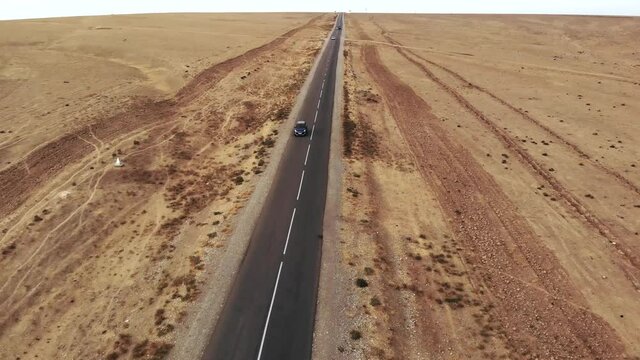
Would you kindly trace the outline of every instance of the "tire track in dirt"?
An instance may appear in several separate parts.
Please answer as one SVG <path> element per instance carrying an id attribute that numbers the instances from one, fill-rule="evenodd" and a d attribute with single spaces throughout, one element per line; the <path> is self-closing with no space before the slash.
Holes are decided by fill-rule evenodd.
<path id="1" fill-rule="evenodd" d="M 0 336 L 4 335 L 11 323 L 15 321 L 16 314 L 23 314 L 26 309 L 32 308 L 37 301 L 37 294 L 30 284 L 25 284 L 29 277 L 35 279 L 44 278 L 47 285 L 61 281 L 68 276 L 72 269 L 82 266 L 83 262 L 77 260 L 84 256 L 88 257 L 92 256 L 92 248 L 96 246 L 97 238 L 89 234 L 85 234 L 83 243 L 76 246 L 72 252 L 65 251 L 65 258 L 56 258 L 55 253 L 67 245 L 62 243 L 76 236 L 79 229 L 78 225 L 70 229 L 64 224 L 58 224 L 56 233 L 64 232 L 69 236 L 47 248 L 46 253 L 42 254 L 37 258 L 33 258 L 38 250 L 30 256 L 32 264 L 28 267 L 22 267 L 22 272 L 27 272 L 20 280 L 8 279 L 3 286 L 3 290 L 10 283 L 12 288 L 0 293 L 0 297 L 5 311 L 0 316 Z M 106 235 L 112 232 L 114 223 L 122 220 L 123 216 L 117 216 L 104 223 L 98 228 L 94 229 L 95 234 Z M 62 265 L 58 268 L 44 271 L 36 265 L 49 261 L 49 253 Z M 15 294 L 22 288 L 29 289 L 29 291 L 14 299 Z M 132 204 L 128 209 L 139 208 L 142 204 L 142 200 Z M 52 287 L 45 287 L 39 293 L 51 291 Z M 66 220 L 68 225 L 73 214 Z M 27 265 L 26 261 L 23 265 Z"/>
<path id="2" fill-rule="evenodd" d="M 559 67 L 542 66 L 535 64 L 525 63 L 510 61 L 502 61 L 502 63 L 511 65 L 524 66 L 542 71 L 579 76 L 588 77 L 597 79 L 614 81 L 634 85 L 640 85 L 640 82 L 628 79 L 620 75 L 609 74 L 572 70 Z M 470 56 L 474 56 L 473 54 L 449 51 L 440 51 L 429 48 L 394 44 L 387 41 L 377 41 L 370 38 L 363 38 L 357 39 L 351 38 L 346 40 L 353 43 L 364 42 L 375 45 L 382 45 L 395 47 L 400 46 L 405 49 L 411 49 L 423 51 L 431 53 L 457 57 L 460 58 L 467 58 Z M 478 57 L 476 60 L 480 60 Z"/>
<path id="3" fill-rule="evenodd" d="M 30 221 L 30 218 L 38 212 L 40 207 L 47 202 L 64 188 L 73 182 L 80 184 L 86 181 L 87 177 L 82 178 L 77 176 L 91 166 L 97 165 L 97 157 L 93 159 L 87 159 L 86 162 L 80 164 L 78 170 L 71 174 L 59 184 L 55 185 L 52 190 L 39 195 L 39 200 L 32 206 L 25 210 L 15 219 L 10 227 L 3 229 L 3 233 L 0 239 L 0 246 L 3 246 L 13 233 L 17 229 L 26 222 Z M 115 139 L 116 143 L 111 145 L 116 148 L 142 134 L 157 130 L 176 122 L 171 120 L 144 126 L 126 134 L 122 137 Z M 175 130 L 179 124 L 175 124 L 168 130 L 157 137 L 166 139 L 158 143 L 153 144 L 145 148 L 133 152 L 127 155 L 130 157 L 140 152 L 147 151 L 169 140 L 173 135 L 169 136 L 168 134 Z M 101 153 L 97 147 L 93 144 L 78 136 L 79 139 L 92 146 L 96 151 L 98 157 Z"/>
<path id="4" fill-rule="evenodd" d="M 624 354 L 624 345 L 610 326 L 597 315 L 573 305 L 580 304 L 586 308 L 586 301 L 572 285 L 563 269 L 549 249 L 543 246 L 533 231 L 492 177 L 479 165 L 465 148 L 452 140 L 432 113 L 430 106 L 407 85 L 401 82 L 381 61 L 376 48 L 365 44 L 362 48 L 362 56 L 370 76 L 375 80 L 384 95 L 392 115 L 418 161 L 418 168 L 422 175 L 432 186 L 457 238 L 465 245 L 464 258 L 471 268 L 471 276 L 490 291 L 487 295 L 495 303 L 493 311 L 503 326 L 502 332 L 515 355 L 549 358 L 556 357 L 601 358 L 620 357 Z M 531 287 L 524 287 L 505 274 L 516 277 L 522 281 L 543 287 L 549 295 L 543 294 Z"/>
<path id="5" fill-rule="evenodd" d="M 579 146 L 573 143 L 562 136 L 527 113 L 508 102 L 487 89 L 471 82 L 456 72 L 442 65 L 430 60 L 426 59 L 389 36 L 387 31 L 381 26 L 374 22 L 381 31 L 387 40 L 393 44 L 403 48 L 406 52 L 419 59 L 444 71 L 471 88 L 481 92 L 487 95 L 496 101 L 522 117 L 539 128 L 559 142 L 571 149 L 581 157 L 589 161 L 594 166 L 607 174 L 616 178 L 622 185 L 640 195 L 640 187 L 636 186 L 633 182 L 614 170 L 598 162 L 594 161 L 592 157 L 579 148 Z"/>
<path id="6" fill-rule="evenodd" d="M 25 267 L 30 265 L 31 260 L 35 258 L 44 248 L 53 234 L 59 230 L 77 214 L 82 211 L 91 201 L 96 193 L 101 180 L 107 172 L 109 168 L 105 167 L 99 177 L 93 186 L 88 198 L 67 217 L 46 234 L 40 243 L 36 248 L 21 265 L 16 268 L 12 274 L 8 277 L 6 282 L 0 287 L 0 293 L 2 293 L 5 288 L 12 283 L 15 275 L 21 273 L 22 277 L 12 286 L 13 290 L 7 297 L 0 302 L 0 306 L 4 305 L 6 302 L 10 302 L 22 283 L 27 279 L 29 275 L 34 268 L 33 266 Z"/>
<path id="7" fill-rule="evenodd" d="M 398 268 L 391 260 L 393 251 L 385 240 L 388 236 L 380 225 L 380 212 L 377 195 L 379 191 L 379 184 L 375 181 L 370 166 L 366 164 L 363 174 L 363 178 L 367 185 L 368 192 L 364 195 L 368 197 L 365 202 L 371 210 L 369 214 L 371 220 L 369 225 L 360 231 L 370 234 L 375 246 L 375 252 L 377 256 L 375 267 L 390 275 L 383 277 L 383 288 L 390 288 L 395 284 L 400 284 Z M 390 349 L 381 350 L 387 355 L 386 351 L 391 351 L 391 356 L 401 359 L 407 359 L 406 349 L 411 337 L 405 325 L 407 317 L 406 310 L 403 306 L 397 292 L 391 291 L 382 291 L 383 303 L 388 304 L 395 309 L 401 309 L 397 311 L 388 312 L 389 336 L 385 340 Z M 343 87 L 344 94 L 343 107 L 344 122 L 353 115 L 360 117 L 361 113 L 353 114 L 351 105 L 353 89 L 349 86 L 348 82 L 344 82 Z M 353 57 L 349 56 L 345 60 L 345 65 L 346 78 L 356 78 L 353 69 Z M 351 151 L 346 151 L 343 147 L 344 156 L 351 157 L 355 154 Z M 347 137 L 345 143 L 353 143 L 355 139 Z"/>
<path id="8" fill-rule="evenodd" d="M 361 176 L 365 191 L 359 196 L 355 196 L 358 192 L 352 193 L 355 199 L 363 199 L 360 203 L 356 200 L 354 211 L 359 214 L 366 214 L 367 222 L 360 221 L 357 226 L 361 227 L 358 233 L 369 234 L 373 242 L 375 257 L 371 260 L 378 275 L 381 286 L 373 297 L 385 304 L 385 309 L 374 316 L 377 337 L 387 346 L 375 347 L 371 349 L 376 358 L 419 359 L 427 355 L 437 357 L 455 347 L 459 350 L 460 346 L 454 324 L 450 322 L 450 317 L 436 314 L 442 311 L 450 315 L 452 310 L 448 307 L 441 309 L 434 309 L 431 301 L 441 295 L 436 291 L 425 291 L 424 284 L 426 279 L 432 278 L 421 262 L 409 256 L 411 260 L 407 262 L 407 254 L 411 254 L 416 242 L 405 236 L 401 241 L 396 241 L 397 237 L 381 224 L 389 220 L 389 216 L 383 204 L 390 200 L 384 198 L 385 184 L 381 183 L 373 167 L 373 162 L 393 162 L 388 156 L 386 146 L 379 142 L 381 138 L 392 135 L 385 133 L 377 133 L 373 123 L 379 121 L 370 118 L 362 109 L 363 104 L 357 99 L 363 96 L 358 90 L 364 86 L 370 89 L 371 83 L 366 81 L 358 86 L 356 78 L 361 79 L 355 74 L 351 51 L 346 51 L 345 59 L 344 110 L 343 126 L 347 129 L 360 129 L 356 131 L 346 131 L 343 152 L 347 159 L 364 162 Z M 368 110 L 376 112 L 384 111 L 381 103 Z M 439 326 L 443 321 L 449 323 L 449 327 Z"/>
<path id="9" fill-rule="evenodd" d="M 368 230 L 371 234 L 376 247 L 376 251 L 379 261 L 375 264 L 382 269 L 384 273 L 390 274 L 390 277 L 385 277 L 383 286 L 388 289 L 401 282 L 399 273 L 401 269 L 391 260 L 393 252 L 386 240 L 390 237 L 382 227 L 376 225 L 382 223 L 378 220 L 381 215 L 376 196 L 379 192 L 379 186 L 371 174 L 371 169 L 366 165 L 365 172 L 367 187 L 370 191 L 370 196 L 368 200 L 371 211 L 372 225 Z M 401 293 L 393 291 L 382 291 L 383 301 L 391 307 L 398 310 L 389 313 L 389 325 L 390 337 L 388 341 L 392 351 L 393 356 L 399 359 L 407 359 L 408 357 L 406 350 L 411 342 L 412 337 L 406 325 L 408 317 L 407 310 L 400 298 Z M 436 343 L 436 338 L 431 340 Z"/>
<path id="10" fill-rule="evenodd" d="M 461 81 L 466 83 L 470 87 L 486 94 L 504 106 L 517 113 L 525 119 L 534 124 L 549 135 L 574 151 L 581 157 L 589 161 L 595 167 L 617 179 L 622 185 L 640 195 L 640 188 L 630 180 L 618 172 L 612 169 L 607 167 L 601 163 L 594 161 L 592 157 L 579 148 L 577 145 L 566 139 L 559 134 L 525 112 L 517 108 L 513 105 L 486 89 L 470 82 L 455 72 L 443 66 L 419 56 L 409 50 L 408 52 L 420 59 L 445 71 Z"/>
<path id="11" fill-rule="evenodd" d="M 175 98 L 179 106 L 188 104 L 218 82 L 234 69 L 243 63 L 250 61 L 262 54 L 282 44 L 291 37 L 302 30 L 311 26 L 317 22 L 323 15 L 320 15 L 313 18 L 304 25 L 293 29 L 276 38 L 268 43 L 248 51 L 236 57 L 227 60 L 213 66 L 201 72 L 185 86 L 177 92 Z"/>
<path id="12" fill-rule="evenodd" d="M 486 127 L 502 142 L 505 147 L 518 155 L 518 159 L 525 165 L 531 169 L 534 176 L 541 178 L 564 200 L 568 210 L 574 213 L 588 225 L 598 231 L 615 249 L 614 253 L 622 255 L 617 263 L 636 289 L 640 289 L 640 257 L 636 255 L 627 247 L 620 243 L 620 237 L 603 221 L 585 207 L 580 200 L 564 187 L 553 175 L 534 159 L 512 138 L 458 92 L 439 78 L 423 64 L 408 55 L 403 47 L 395 46 L 396 51 L 406 59 L 420 69 L 431 80 L 437 84 L 450 95 Z M 387 41 L 395 41 L 386 35 Z"/>
<path id="13" fill-rule="evenodd" d="M 4 169 L 0 173 L 0 190 L 4 201 L 0 203 L 0 216 L 5 216 L 20 206 L 39 185 L 61 172 L 67 165 L 78 161 L 89 153 L 93 148 L 78 137 L 87 138 L 96 137 L 106 142 L 144 126 L 163 120 L 174 118 L 181 108 L 186 106 L 210 89 L 237 67 L 283 44 L 287 39 L 318 21 L 324 15 L 319 15 L 303 25 L 289 31 L 268 43 L 248 51 L 243 54 L 214 65 L 199 74 L 180 90 L 176 94 L 172 99 L 156 101 L 148 99 L 139 99 L 129 108 L 112 116 L 96 120 L 73 133 L 67 134 L 36 149 L 21 162 Z M 24 164 L 31 170 L 28 174 Z"/>

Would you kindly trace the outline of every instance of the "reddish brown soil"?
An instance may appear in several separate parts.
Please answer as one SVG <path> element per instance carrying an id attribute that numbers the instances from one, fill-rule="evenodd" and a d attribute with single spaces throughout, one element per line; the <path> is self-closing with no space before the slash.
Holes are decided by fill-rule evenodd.
<path id="1" fill-rule="evenodd" d="M 93 114 L 92 119 L 55 130 L 68 132 L 29 152 L 13 151 L 22 159 L 0 171 L 0 187 L 5 194 L 0 210 L 3 215 L 0 240 L 0 267 L 0 358 L 164 358 L 178 341 L 190 344 L 190 339 L 180 339 L 178 329 L 188 326 L 186 318 L 200 299 L 201 292 L 229 276 L 229 269 L 218 269 L 220 258 L 227 255 L 227 245 L 236 213 L 244 206 L 258 178 L 268 164 L 278 129 L 286 118 L 333 20 L 329 15 L 286 15 L 296 23 L 293 29 L 237 56 L 204 69 L 183 87 L 164 97 L 135 95 L 112 115 Z M 124 168 L 113 167 L 115 156 L 124 160 Z M 146 29 L 134 28 L 129 35 L 147 34 Z M 228 27 L 209 18 L 204 24 Z M 251 49 L 253 37 L 248 42 L 236 45 Z M 245 26 L 256 32 L 252 23 Z"/>
<path id="2" fill-rule="evenodd" d="M 490 52 L 483 53 L 487 63 L 474 59 L 482 85 L 459 70 L 472 60 L 461 60 L 455 69 L 445 62 L 447 56 L 458 58 L 476 55 L 447 49 L 465 43 L 461 29 L 451 30 L 448 24 L 463 21 L 465 17 L 360 15 L 348 17 L 349 45 L 346 52 L 345 147 L 346 168 L 341 249 L 348 277 L 367 279 L 367 286 L 347 289 L 349 325 L 363 337 L 346 336 L 337 349 L 343 358 L 527 358 L 606 359 L 635 358 L 639 339 L 627 331 L 626 314 L 612 312 L 614 301 L 628 311 L 636 307 L 640 266 L 634 220 L 625 220 L 634 211 L 617 201 L 637 201 L 638 189 L 633 173 L 618 166 L 636 150 L 635 146 L 615 161 L 607 161 L 568 129 L 561 130 L 489 86 L 481 71 L 494 65 Z M 469 17 L 481 30 L 480 35 L 500 37 L 491 26 L 539 26 L 546 18 Z M 592 193 L 602 188 L 586 180 L 581 172 L 591 172 L 600 183 L 610 185 L 601 196 L 607 206 L 594 205 Z M 543 67 L 556 76 L 551 78 L 560 84 L 564 76 L 606 76 L 594 72 L 565 70 L 558 76 L 555 68 Z M 416 33 L 409 24 L 413 21 L 422 25 L 436 22 L 429 34 Z M 557 91 L 545 81 L 536 83 L 542 90 Z M 435 32 L 441 32 L 446 38 L 431 42 Z M 524 78 L 522 88 L 538 90 Z M 542 154 L 534 150 L 539 141 L 545 147 Z M 630 210 L 623 215 L 615 213 L 618 206 Z M 618 289 L 616 297 L 609 296 L 610 286 Z M 547 34 L 542 30 L 537 34 L 540 43 Z"/>
<path id="3" fill-rule="evenodd" d="M 93 148 L 84 139 L 89 139 L 95 136 L 104 141 L 110 141 L 121 135 L 158 123 L 175 121 L 176 115 L 178 113 L 240 65 L 250 62 L 257 57 L 272 50 L 309 25 L 290 30 L 290 31 L 262 46 L 252 49 L 241 55 L 212 66 L 199 74 L 185 86 L 171 99 L 159 101 L 141 100 L 134 104 L 128 109 L 108 118 L 94 120 L 92 124 L 41 146 L 20 162 L 0 172 L 0 190 L 4 195 L 5 200 L 0 205 L 0 217 L 16 209 L 43 181 L 56 175 L 69 163 L 73 163 L 88 154 Z M 310 24 L 316 22 L 316 18 L 311 20 Z"/>
<path id="4" fill-rule="evenodd" d="M 398 80 L 380 61 L 375 47 L 363 46 L 363 57 L 370 74 L 382 91 L 392 115 L 415 155 L 421 173 L 431 183 L 459 241 L 467 250 L 464 255 L 465 262 L 472 268 L 477 291 L 486 288 L 491 295 L 492 305 L 500 310 L 496 312 L 503 329 L 509 329 L 506 340 L 514 352 L 523 355 L 533 354 L 543 357 L 572 357 L 585 358 L 610 356 L 617 357 L 624 354 L 624 348 L 610 327 L 595 315 L 584 310 L 585 302 L 568 281 L 553 255 L 538 243 L 537 237 L 490 176 L 474 160 L 465 149 L 448 136 L 439 125 L 439 119 L 431 115 L 430 108 L 413 90 Z M 513 277 L 527 279 L 538 286 L 521 289 L 521 283 L 510 281 Z M 537 338 L 536 346 L 531 346 L 529 338 Z M 541 324 L 555 324 L 551 328 Z"/>

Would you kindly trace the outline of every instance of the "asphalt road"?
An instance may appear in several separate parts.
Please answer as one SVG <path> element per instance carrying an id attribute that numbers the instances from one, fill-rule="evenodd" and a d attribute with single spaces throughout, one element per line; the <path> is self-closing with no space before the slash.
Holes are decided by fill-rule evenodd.
<path id="1" fill-rule="evenodd" d="M 329 42 L 320 59 L 303 102 L 298 120 L 306 120 L 310 130 L 309 136 L 293 138 L 288 143 L 263 209 L 251 236 L 250 243 L 213 334 L 205 351 L 203 359 L 245 359 L 302 360 L 311 358 L 315 312 L 321 259 L 323 215 L 325 206 L 334 93 L 340 34 L 337 25 L 343 26 L 343 14 L 338 17 L 331 35 L 337 39 Z"/>

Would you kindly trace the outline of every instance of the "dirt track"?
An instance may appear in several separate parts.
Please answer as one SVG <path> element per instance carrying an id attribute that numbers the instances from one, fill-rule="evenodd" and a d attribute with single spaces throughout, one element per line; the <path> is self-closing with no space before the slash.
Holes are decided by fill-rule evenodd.
<path id="1" fill-rule="evenodd" d="M 267 52 L 271 51 L 302 29 L 296 28 L 266 44 L 206 69 L 200 73 L 179 91 L 172 99 L 157 101 L 144 99 L 133 105 L 128 109 L 108 118 L 99 119 L 71 134 L 67 134 L 36 149 L 18 163 L 0 172 L 0 190 L 5 196 L 5 201 L 0 206 L 0 216 L 5 216 L 16 208 L 45 180 L 55 175 L 65 168 L 65 164 L 75 162 L 85 156 L 93 149 L 86 139 L 92 140 L 98 138 L 103 142 L 109 142 L 120 136 L 137 131 L 145 131 L 148 127 L 161 122 L 173 122 L 179 112 L 190 105 L 199 97 L 239 66 Z"/>
<path id="2" fill-rule="evenodd" d="M 638 202 L 637 174 L 618 166 L 638 149 L 633 147 L 609 161 L 566 131 L 497 93 L 479 72 L 463 76 L 458 69 L 487 69 L 495 61 L 490 52 L 482 53 L 486 61 L 460 61 L 456 70 L 446 65 L 448 59 L 474 56 L 458 46 L 465 43 L 464 29 L 446 27 L 466 20 L 475 24 L 478 38 L 491 33 L 494 27 L 545 23 L 549 19 L 541 18 L 378 16 L 347 16 L 350 41 L 347 58 L 348 117 L 345 132 L 348 165 L 345 177 L 345 222 L 343 255 L 347 274 L 369 280 L 366 289 L 349 289 L 353 327 L 362 332 L 362 340 L 347 340 L 342 353 L 363 358 L 622 358 L 640 353 L 640 344 L 633 323 L 640 285 L 637 209 L 626 204 Z M 431 37 L 423 38 L 410 30 L 429 27 Z M 542 81 L 537 85 L 549 92 L 558 91 Z M 539 29 L 536 41 L 543 42 L 547 33 Z M 519 39 L 519 32 L 495 43 Z M 537 89 L 524 78 L 523 89 Z M 517 89 L 518 80 L 506 85 Z M 617 297 L 608 296 L 613 286 Z"/>
<path id="3" fill-rule="evenodd" d="M 526 334 L 526 324 L 542 323 L 555 325 L 545 330 L 551 336 L 540 339 L 540 345 L 544 348 L 543 357 L 576 355 L 581 358 L 621 353 L 621 346 L 614 343 L 613 349 L 602 344 L 589 344 L 590 339 L 611 339 L 612 332 L 597 318 L 582 313 L 585 302 L 570 285 L 552 255 L 544 247 L 537 247 L 536 236 L 493 180 L 473 159 L 463 147 L 453 141 L 439 126 L 428 105 L 409 88 L 392 75 L 381 63 L 375 48 L 364 46 L 363 57 L 370 74 L 380 87 L 392 114 L 408 144 L 412 149 L 421 173 L 433 186 L 447 216 L 455 222 L 453 229 L 457 239 L 469 252 L 465 259 L 468 266 L 475 266 L 472 292 L 487 288 L 504 318 L 502 322 L 505 328 L 511 328 L 517 334 Z M 512 339 L 515 351 L 522 352 L 526 350 L 527 339 Z M 453 291 L 447 296 L 458 301 L 464 300 L 464 295 Z M 544 295 L 539 304 L 532 300 L 540 297 L 540 292 Z M 554 338 L 559 340 L 549 344 L 543 343 Z M 522 282 L 510 281 L 514 278 L 526 280 Z M 550 305 L 554 300 L 559 302 L 556 306 Z"/>
<path id="4" fill-rule="evenodd" d="M 169 96 L 134 95 L 112 114 L 95 113 L 89 120 L 71 127 L 69 132 L 25 153 L 10 147 L 3 149 L 21 159 L 0 171 L 0 187 L 5 195 L 0 211 L 3 216 L 0 261 L 4 270 L 0 279 L 0 357 L 79 358 L 161 358 L 173 347 L 176 333 L 199 295 L 203 280 L 201 274 L 225 252 L 233 218 L 248 197 L 257 178 L 267 164 L 279 123 L 285 118 L 332 21 L 329 16 L 287 15 L 288 32 L 278 33 L 259 46 L 204 69 Z M 124 159 L 125 167 L 116 170 L 112 165 L 115 156 Z M 266 36 L 262 34 L 239 46 L 247 46 Z M 139 29 L 132 29 L 128 35 L 135 37 Z M 24 136 L 16 131 L 8 136 Z M 116 16 L 108 21 L 121 21 Z"/>

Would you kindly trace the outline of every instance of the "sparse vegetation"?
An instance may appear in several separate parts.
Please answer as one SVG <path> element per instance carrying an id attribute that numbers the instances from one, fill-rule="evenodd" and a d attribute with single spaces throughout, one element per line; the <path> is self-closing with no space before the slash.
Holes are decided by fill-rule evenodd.
<path id="1" fill-rule="evenodd" d="M 357 278 L 356 281 L 356 286 L 363 288 L 368 287 L 369 284 L 368 283 L 365 279 L 359 278 Z"/>
<path id="2" fill-rule="evenodd" d="M 244 182 L 244 178 L 240 175 L 239 175 L 233 178 L 233 180 L 234 184 L 239 185 L 240 185 Z"/>
<path id="3" fill-rule="evenodd" d="M 343 123 L 344 145 L 344 155 L 347 157 L 351 157 L 353 153 L 353 140 L 354 142 L 356 128 L 357 126 L 355 122 L 349 118 L 346 117 Z"/>
<path id="4" fill-rule="evenodd" d="M 630 118 L 619 109 L 614 114 L 597 114 L 597 101 L 612 101 L 617 96 L 630 97 L 615 91 L 602 99 L 588 84 L 598 78 L 610 84 L 631 85 L 626 81 L 604 77 L 605 63 L 593 65 L 569 56 L 553 56 L 558 66 L 528 56 L 529 67 L 485 63 L 491 57 L 511 58 L 514 50 L 502 47 L 502 43 L 537 36 L 536 54 L 562 45 L 545 43 L 546 32 L 531 35 L 530 30 L 543 24 L 561 33 L 571 32 L 575 39 L 617 49 L 580 19 L 560 23 L 540 17 L 529 19 L 497 17 L 489 19 L 472 18 L 482 33 L 469 32 L 443 16 L 427 18 L 391 16 L 368 14 L 350 16 L 350 35 L 354 39 L 346 58 L 347 104 L 343 128 L 347 140 L 347 121 L 355 122 L 353 138 L 344 148 L 343 200 L 341 248 L 349 275 L 370 264 L 376 275 L 365 273 L 361 277 L 372 282 L 366 290 L 350 285 L 347 314 L 355 314 L 345 329 L 365 328 L 368 340 L 351 346 L 365 358 L 453 357 L 472 358 L 553 357 L 607 357 L 615 350 L 620 357 L 629 355 L 623 346 L 636 346 L 623 338 L 624 327 L 602 317 L 601 303 L 613 304 L 610 297 L 591 291 L 593 279 L 611 279 L 610 274 L 592 273 L 604 267 L 617 274 L 617 287 L 629 305 L 637 302 L 633 291 L 625 290 L 626 270 L 606 255 L 567 259 L 567 255 L 586 252 L 602 254 L 602 246 L 613 243 L 631 253 L 628 229 L 637 209 L 630 207 L 638 191 L 629 150 Z M 448 55 L 428 50 L 429 45 L 413 29 L 418 25 L 440 35 L 438 43 L 458 46 L 469 38 L 492 39 L 488 48 L 456 53 L 454 62 Z M 580 327 L 601 335 L 572 342 L 575 315 L 557 299 L 573 298 L 573 290 L 598 303 L 580 310 Z M 367 128 L 384 138 L 373 161 L 360 143 Z M 577 101 L 566 84 L 566 99 L 551 82 L 567 84 L 566 79 L 588 75 L 592 78 L 577 81 L 585 100 Z M 492 82 L 496 74 L 511 73 L 510 81 L 538 84 L 535 91 Z M 508 37 L 500 36 L 496 29 L 511 30 Z M 586 235 L 576 244 L 574 230 Z M 590 114 L 584 106 L 586 100 L 595 107 Z M 367 97 L 368 88 L 381 99 Z M 366 196 L 352 198 L 355 189 Z M 451 111 L 452 104 L 463 111 Z M 596 129 L 600 136 L 589 136 Z M 620 251 L 614 257 L 626 257 Z"/>
<path id="5" fill-rule="evenodd" d="M 239 208 L 245 205 L 248 183 L 268 163 L 278 135 L 277 125 L 286 118 L 309 69 L 314 51 L 321 46 L 319 26 L 329 22 L 325 16 L 308 26 L 303 25 L 316 15 L 292 15 L 286 18 L 276 16 L 261 29 L 263 44 L 252 52 L 243 41 L 234 44 L 234 54 L 220 58 L 220 51 L 202 53 L 198 32 L 189 32 L 188 41 L 182 41 L 178 65 L 174 54 L 149 45 L 143 55 L 134 48 L 125 50 L 126 58 L 144 68 L 160 54 L 167 68 L 160 76 L 147 78 L 149 90 L 163 82 L 161 91 L 134 91 L 141 78 L 129 71 L 109 72 L 110 78 L 101 77 L 101 71 L 65 86 L 59 75 L 94 66 L 95 58 L 79 57 L 72 66 L 40 67 L 40 62 L 32 62 L 34 74 L 24 81 L 38 84 L 44 93 L 59 94 L 38 102 L 39 111 L 24 109 L 27 118 L 11 109 L 23 107 L 19 102 L 2 105 L 9 118 L 15 118 L 24 129 L 2 139 L 6 146 L 2 172 L 5 198 L 0 206 L 5 230 L 0 248 L 3 267 L 9 277 L 23 261 L 30 271 L 14 278 L 22 283 L 7 283 L 7 288 L 25 306 L 7 303 L 2 320 L 7 338 L 35 332 L 37 340 L 0 343 L 0 359 L 19 353 L 22 358 L 82 358 L 89 354 L 108 359 L 162 358 L 172 346 L 173 333 L 202 289 L 200 277 L 207 259 L 221 256 L 207 251 L 224 245 Z M 122 34 L 132 32 L 130 39 L 142 40 L 147 34 L 126 24 L 158 24 L 154 14 L 144 18 L 124 21 L 115 31 L 105 31 L 92 45 L 98 53 L 108 44 L 110 59 L 122 61 Z M 68 48 L 67 26 L 51 26 L 44 23 L 41 36 L 26 28 L 11 32 L 10 38 L 35 35 L 43 49 L 53 42 L 70 51 L 65 56 L 73 56 L 76 46 L 83 47 L 83 34 Z M 169 43 L 183 37 L 183 21 L 176 23 L 169 14 L 161 22 L 162 30 L 170 34 Z M 187 16 L 192 30 L 206 22 L 206 29 L 215 29 L 220 23 L 192 14 Z M 123 328 L 149 338 L 120 338 L 111 331 Z M 24 43 L 24 55 L 38 56 L 35 46 Z M 126 167 L 114 169 L 112 155 L 126 161 Z M 95 28 L 89 16 L 81 32 Z M 57 63 L 61 55 L 48 54 L 50 64 Z M 243 32 L 244 21 L 234 21 L 234 28 Z M 4 85 L 13 90 L 14 79 L 7 78 Z M 300 25 L 304 31 L 282 34 Z M 36 248 L 46 236 L 46 246 L 36 252 Z M 247 77 L 242 82 L 228 81 L 242 75 Z M 15 65 L 0 61 L 2 70 Z M 225 50 L 224 41 L 212 45 Z M 216 210 L 214 219 L 203 216 Z M 47 81 L 51 74 L 60 81 Z M 24 156 L 23 166 L 15 165 Z M 73 344 L 63 349 L 58 344 Z"/>

